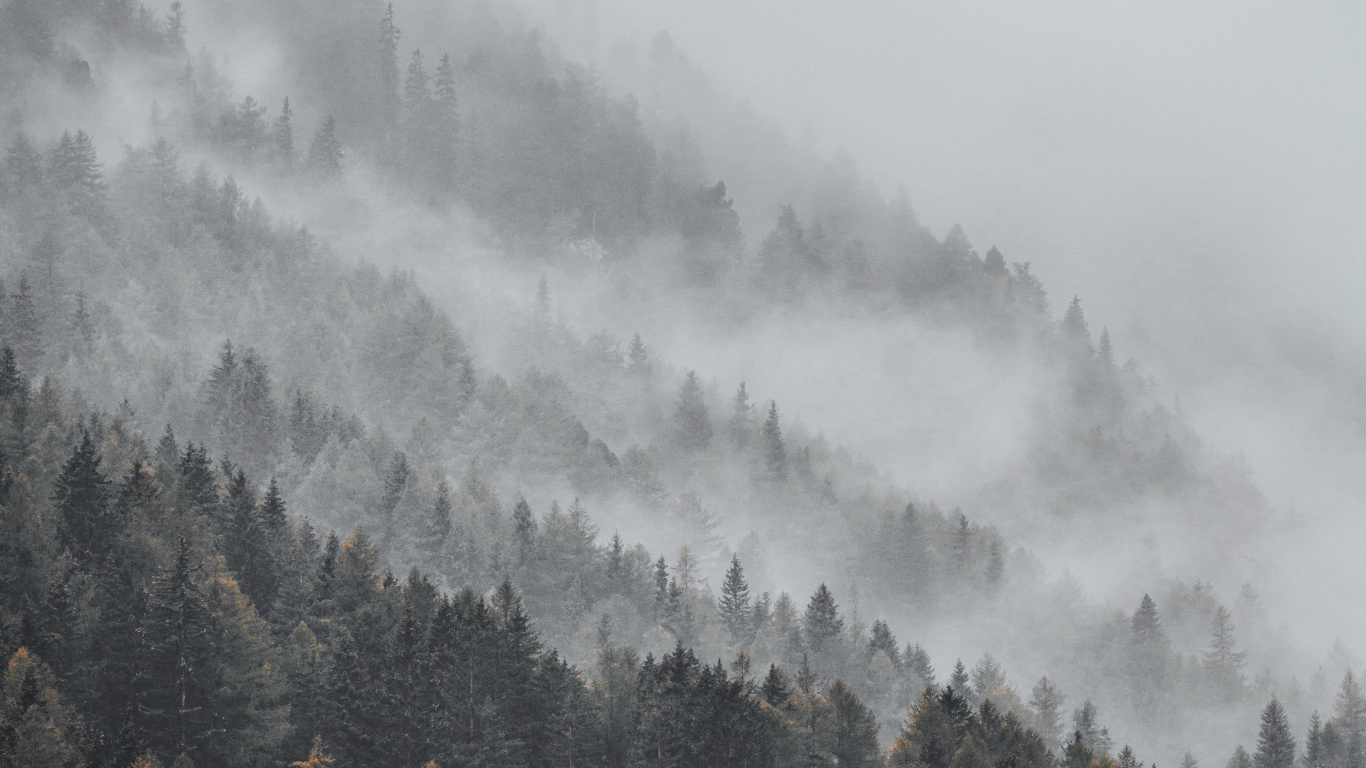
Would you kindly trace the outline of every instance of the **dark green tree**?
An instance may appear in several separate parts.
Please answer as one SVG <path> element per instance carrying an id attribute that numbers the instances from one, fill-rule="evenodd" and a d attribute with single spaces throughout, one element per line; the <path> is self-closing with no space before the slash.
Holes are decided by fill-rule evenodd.
<path id="1" fill-rule="evenodd" d="M 674 418 L 678 443 L 685 451 L 694 452 L 705 450 L 709 444 L 712 436 L 712 429 L 701 386 L 695 371 L 689 371 L 680 387 Z"/>
<path id="2" fill-rule="evenodd" d="M 775 401 L 771 401 L 767 417 L 762 427 L 761 432 L 764 446 L 765 464 L 768 473 L 773 477 L 780 480 L 786 477 L 786 451 L 779 421 L 779 416 Z"/>
<path id="3" fill-rule="evenodd" d="M 80 442 L 64 465 L 54 484 L 52 498 L 59 512 L 62 545 L 80 561 L 86 563 L 98 562 L 108 553 L 122 528 L 123 522 L 109 504 L 108 480 L 99 470 L 102 459 L 88 429 L 82 429 Z"/>
<path id="4" fill-rule="evenodd" d="M 744 577 L 743 569 L 738 556 L 733 555 L 731 563 L 723 582 L 718 607 L 718 611 L 723 624 L 734 642 L 744 646 L 752 637 L 753 624 L 751 612 L 749 589 Z"/>
<path id="5" fill-rule="evenodd" d="M 1296 742 L 1291 732 L 1285 710 L 1274 696 L 1262 712 L 1256 752 L 1253 756 L 1253 768 L 1294 768 L 1296 759 Z"/>

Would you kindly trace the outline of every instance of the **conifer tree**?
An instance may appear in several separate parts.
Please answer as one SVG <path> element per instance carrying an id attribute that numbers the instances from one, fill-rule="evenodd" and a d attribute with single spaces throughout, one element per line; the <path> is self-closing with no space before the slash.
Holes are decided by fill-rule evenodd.
<path id="1" fill-rule="evenodd" d="M 399 91 L 400 85 L 400 76 L 398 60 L 398 41 L 402 33 L 394 23 L 393 4 L 388 3 L 380 23 L 378 65 L 380 97 L 378 108 L 378 114 L 381 121 L 381 136 L 386 142 L 392 140 L 399 121 L 400 101 Z"/>
<path id="2" fill-rule="evenodd" d="M 961 659 L 957 659 L 949 679 L 946 684 L 948 687 L 952 688 L 954 692 L 966 700 L 973 695 L 969 674 Z"/>
<path id="3" fill-rule="evenodd" d="M 0 400 L 9 400 L 21 391 L 26 385 L 17 364 L 13 348 L 7 345 L 0 352 Z"/>
<path id="4" fill-rule="evenodd" d="M 786 453 L 779 421 L 779 417 L 775 401 L 771 401 L 768 415 L 762 427 L 761 434 L 764 443 L 765 457 L 765 465 L 769 474 L 773 477 L 780 480 L 786 477 Z"/>
<path id="5" fill-rule="evenodd" d="M 750 401 L 745 382 L 741 382 L 732 401 L 732 411 L 729 422 L 729 426 L 733 443 L 740 448 L 745 448 L 748 444 L 752 427 L 753 410 L 754 406 Z"/>
<path id="6" fill-rule="evenodd" d="M 149 591 L 148 607 L 138 632 L 140 639 L 138 674 L 136 685 L 140 731 L 153 751 L 162 754 L 178 754 L 191 751 L 216 728 L 217 714 L 213 705 L 215 685 L 211 613 L 196 578 L 199 566 L 191 565 L 189 544 L 181 537 L 173 565 L 154 579 Z"/>
<path id="7" fill-rule="evenodd" d="M 1198 762 L 1191 752 L 1187 751 L 1184 755 L 1179 768 L 1199 768 Z M 1133 754 L 1127 745 L 1121 752 L 1121 767 L 1124 768 L 1124 757 L 1126 753 Z M 1131 760 L 1130 763 L 1135 762 Z"/>
<path id="8" fill-rule="evenodd" d="M 744 579 L 743 570 L 738 556 L 733 555 L 731 563 L 723 582 L 718 609 L 723 624 L 734 642 L 743 646 L 750 640 L 753 627 L 750 603 L 749 589 Z"/>
<path id="9" fill-rule="evenodd" d="M 21 272 L 17 290 L 10 300 L 10 305 L 4 316 L 9 345 L 14 351 L 18 365 L 22 370 L 35 371 L 44 358 L 44 335 L 40 318 L 35 305 L 29 282 L 25 273 Z"/>
<path id="10" fill-rule="evenodd" d="M 1296 756 L 1296 745 L 1284 710 L 1277 699 L 1273 697 L 1262 712 L 1257 747 L 1252 760 L 1254 768 L 1294 768 Z"/>
<path id="11" fill-rule="evenodd" d="M 1251 757 L 1240 744 L 1235 750 L 1226 764 L 1226 768 L 1253 768 L 1253 761 Z"/>
<path id="12" fill-rule="evenodd" d="M 871 711 L 860 702 L 852 690 L 841 680 L 837 680 L 825 690 L 825 698 L 830 704 L 833 716 L 829 721 L 826 739 L 830 753 L 836 765 L 869 768 L 882 765 L 877 740 L 878 724 Z"/>
<path id="13" fill-rule="evenodd" d="M 99 469 L 102 459 L 89 431 L 83 428 L 80 442 L 65 464 L 55 482 L 53 500 L 56 504 L 60 514 L 62 544 L 79 560 L 86 563 L 97 562 L 108 552 L 122 526 L 109 504 L 108 481 Z"/>
<path id="14" fill-rule="evenodd" d="M 279 117 L 275 120 L 273 133 L 275 158 L 276 163 L 281 172 L 288 174 L 293 172 L 296 159 L 296 154 L 292 121 L 293 113 L 289 98 L 285 96 Z"/>
<path id="15" fill-rule="evenodd" d="M 1230 613 L 1220 604 L 1215 610 L 1211 625 L 1210 650 L 1205 653 L 1203 659 L 1204 670 L 1214 693 L 1223 698 L 1237 698 L 1243 693 L 1244 681 L 1241 669 L 1246 659 L 1246 653 L 1234 650 L 1235 643 Z"/>
<path id="16" fill-rule="evenodd" d="M 1082 706 L 1073 712 L 1073 722 L 1076 732 L 1084 744 L 1098 755 L 1108 755 L 1112 745 L 1112 741 L 1108 733 L 1108 729 L 1099 724 L 1099 711 L 1090 698 L 1086 698 Z"/>
<path id="17" fill-rule="evenodd" d="M 832 650 L 838 641 L 844 628 L 844 620 L 839 616 L 838 609 L 832 594 L 823 582 L 812 595 L 803 618 L 803 633 L 807 646 L 812 652 L 821 653 Z"/>
<path id="18" fill-rule="evenodd" d="M 786 677 L 780 668 L 775 664 L 770 664 L 768 672 L 761 687 L 761 692 L 765 700 L 770 706 L 777 707 L 785 705 L 790 695 Z"/>
<path id="19" fill-rule="evenodd" d="M 915 673 L 920 679 L 925 687 L 932 689 L 936 687 L 935 671 L 927 651 L 918 643 L 913 646 L 908 645 L 903 657 L 907 669 Z"/>
<path id="20" fill-rule="evenodd" d="M 709 445 L 712 434 L 712 429 L 701 386 L 695 371 L 689 371 L 680 389 L 674 417 L 678 443 L 685 451 L 692 452 L 702 451 Z"/>
<path id="21" fill-rule="evenodd" d="M 871 629 L 867 649 L 867 654 L 870 658 L 880 652 L 884 653 L 892 664 L 894 669 L 900 669 L 902 663 L 901 654 L 895 637 L 890 628 L 885 621 L 879 619 L 874 622 Z"/>
<path id="22" fill-rule="evenodd" d="M 438 571 L 442 570 L 441 556 L 444 551 L 452 529 L 452 506 L 450 498 L 449 485 L 444 477 L 438 482 L 434 501 L 419 524 L 416 538 L 418 555 L 426 568 Z M 514 521 L 521 525 L 520 521 L 516 521 L 517 508 L 514 508 Z M 520 505 L 526 505 L 523 500 Z"/>
<path id="23" fill-rule="evenodd" d="M 972 670 L 972 688 L 978 700 L 983 701 L 994 694 L 1009 692 L 1004 671 L 999 663 L 989 653 L 985 653 Z"/>
<path id="24" fill-rule="evenodd" d="M 310 144 L 305 163 L 307 170 L 314 178 L 325 181 L 334 179 L 342 175 L 344 156 L 342 146 L 336 132 L 336 123 L 333 116 L 328 115 L 314 135 Z"/>
<path id="25" fill-rule="evenodd" d="M 1065 696 L 1047 676 L 1043 676 L 1033 688 L 1029 705 L 1034 713 L 1034 728 L 1042 737 L 1050 750 L 1056 749 L 1062 736 L 1062 708 L 1066 700 Z"/>
<path id="26" fill-rule="evenodd" d="M 635 333 L 632 338 L 627 353 L 628 369 L 637 375 L 644 377 L 648 376 L 650 369 L 650 353 L 639 333 Z"/>

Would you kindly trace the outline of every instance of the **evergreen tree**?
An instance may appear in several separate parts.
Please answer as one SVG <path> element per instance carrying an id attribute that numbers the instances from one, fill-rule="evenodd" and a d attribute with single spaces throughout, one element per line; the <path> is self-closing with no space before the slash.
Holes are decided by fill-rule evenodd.
<path id="1" fill-rule="evenodd" d="M 936 687 L 935 671 L 931 663 L 928 653 L 919 643 L 913 646 L 908 645 L 904 656 L 906 668 L 918 675 L 924 686 L 931 689 Z"/>
<path id="2" fill-rule="evenodd" d="M 450 499 L 449 485 L 444 477 L 438 482 L 434 501 L 419 524 L 416 538 L 419 557 L 426 568 L 438 571 L 442 570 L 441 555 L 445 550 L 452 528 L 452 507 Z M 522 522 L 516 519 L 517 510 L 526 503 L 522 500 L 514 511 L 514 521 L 520 526 Z M 525 513 L 529 514 L 529 506 Z"/>
<path id="3" fill-rule="evenodd" d="M 771 664 L 768 672 L 761 687 L 761 692 L 765 700 L 770 706 L 777 707 L 784 706 L 791 694 L 788 685 L 786 676 L 776 664 Z"/>
<path id="4" fill-rule="evenodd" d="M 1253 761 L 1251 757 L 1240 744 L 1235 750 L 1226 764 L 1226 768 L 1253 768 Z"/>
<path id="5" fill-rule="evenodd" d="M 281 113 L 275 122 L 273 131 L 275 158 L 278 168 L 283 172 L 287 174 L 293 171 L 296 159 L 296 152 L 294 144 L 293 112 L 287 96 L 283 102 Z"/>
<path id="6" fill-rule="evenodd" d="M 983 701 L 994 694 L 1010 692 L 1002 666 L 987 652 L 972 669 L 972 688 L 978 700 Z"/>
<path id="7" fill-rule="evenodd" d="M 139 729 L 143 740 L 158 754 L 171 755 L 191 752 L 220 725 L 214 705 L 215 680 L 212 615 L 196 578 L 199 566 L 191 566 L 188 542 L 181 538 L 173 565 L 154 579 L 150 588 L 148 607 L 139 630 L 140 641 L 138 675 L 135 683 Z"/>
<path id="8" fill-rule="evenodd" d="M 871 629 L 867 654 L 870 658 L 881 652 L 888 658 L 894 669 L 900 669 L 902 662 L 900 651 L 897 646 L 897 641 L 890 628 L 885 621 L 879 619 L 874 622 Z"/>
<path id="9" fill-rule="evenodd" d="M 1194 757 L 1191 752 L 1187 751 L 1184 755 L 1179 768 L 1199 768 L 1198 762 Z M 1123 767 L 1124 762 L 1123 757 L 1126 752 L 1130 752 L 1129 748 L 1127 745 L 1121 753 L 1121 766 Z"/>
<path id="10" fill-rule="evenodd" d="M 680 389 L 674 417 L 678 441 L 685 451 L 694 452 L 705 450 L 709 444 L 712 436 L 712 429 L 701 386 L 695 371 L 689 371 Z"/>
<path id="11" fill-rule="evenodd" d="M 771 401 L 768 415 L 762 427 L 761 434 L 764 444 L 766 469 L 771 476 L 780 480 L 786 477 L 786 453 L 779 421 L 779 417 L 775 401 Z"/>
<path id="12" fill-rule="evenodd" d="M 400 86 L 400 76 L 398 64 L 398 42 L 401 32 L 395 25 L 392 3 L 388 3 L 380 23 L 379 48 L 379 79 L 380 99 L 376 109 L 381 123 L 381 138 L 387 141 L 392 140 L 399 122 L 400 102 L 399 90 Z"/>
<path id="13" fill-rule="evenodd" d="M 1262 712 L 1257 747 L 1252 760 L 1254 768 L 1294 768 L 1296 755 L 1296 746 L 1284 709 L 1274 696 Z"/>
<path id="14" fill-rule="evenodd" d="M 946 684 L 948 687 L 952 688 L 955 693 L 967 700 L 974 694 L 970 682 L 969 674 L 961 659 L 958 659 Z"/>
<path id="15" fill-rule="evenodd" d="M 1078 738 L 1090 749 L 1099 755 L 1108 755 L 1112 745 L 1112 741 L 1108 733 L 1108 728 L 1102 727 L 1099 722 L 1099 710 L 1088 697 L 1084 702 L 1082 707 L 1074 711 L 1073 722 Z"/>
<path id="16" fill-rule="evenodd" d="M 1043 676 L 1033 688 L 1029 705 L 1034 713 L 1034 728 L 1044 739 L 1050 750 L 1055 749 L 1062 739 L 1062 708 L 1066 700 L 1065 696 L 1047 676 Z"/>
<path id="17" fill-rule="evenodd" d="M 802 625 L 806 647 L 818 654 L 833 650 L 844 628 L 844 620 L 840 616 L 832 593 L 823 582 L 812 595 L 804 615 Z"/>
<path id="18" fill-rule="evenodd" d="M 730 634 L 732 641 L 741 646 L 746 645 L 752 636 L 753 623 L 751 612 L 749 590 L 744 578 L 743 570 L 738 556 L 733 555 L 730 566 L 723 582 L 718 609 L 722 623 Z"/>
<path id="19" fill-rule="evenodd" d="M 837 680 L 825 690 L 825 698 L 830 704 L 833 717 L 829 720 L 827 740 L 829 751 L 836 765 L 869 768 L 882 765 L 877 740 L 878 724 L 870 710 L 860 702 L 852 690 L 841 680 Z"/>
<path id="20" fill-rule="evenodd" d="M 637 375 L 643 377 L 648 376 L 650 369 L 650 353 L 639 333 L 634 333 L 628 348 L 627 357 L 628 369 Z"/>
<path id="21" fill-rule="evenodd" d="M 8 346 L 13 349 L 18 365 L 22 370 L 35 371 L 44 359 L 45 339 L 39 314 L 35 306 L 27 276 L 21 272 L 17 292 L 10 298 L 10 305 L 4 317 L 8 339 Z"/>
<path id="22" fill-rule="evenodd" d="M 6 345 L 0 352 L 0 400 L 9 400 L 26 388 L 26 383 L 18 367 L 13 347 Z"/>
<path id="23" fill-rule="evenodd" d="M 1211 692 L 1224 699 L 1231 699 L 1241 696 L 1244 686 L 1244 680 L 1241 669 L 1246 659 L 1246 653 L 1234 650 L 1235 643 L 1230 613 L 1220 604 L 1216 609 L 1212 618 L 1210 648 L 1204 655 L 1203 660 L 1205 673 L 1211 687 Z"/>
<path id="24" fill-rule="evenodd" d="M 65 464 L 55 482 L 53 499 L 59 511 L 62 545 L 81 561 L 88 563 L 102 559 L 112 546 L 122 527 L 122 522 L 114 513 L 109 504 L 108 481 L 99 469 L 102 459 L 89 431 L 83 428 L 80 442 Z"/>
<path id="25" fill-rule="evenodd" d="M 1164 689 L 1169 645 L 1155 602 L 1146 593 L 1132 618 L 1128 660 L 1130 683 L 1134 692 L 1133 700 L 1137 711 L 1143 716 L 1151 716 L 1158 711 L 1158 698 Z"/>
<path id="26" fill-rule="evenodd" d="M 750 402 L 745 382 L 741 382 L 732 401 L 732 412 L 730 417 L 729 424 L 732 440 L 736 446 L 743 449 L 747 446 L 750 439 L 752 417 L 754 405 Z"/>
<path id="27" fill-rule="evenodd" d="M 343 169 L 344 155 L 340 141 L 336 133 L 336 125 L 334 117 L 329 114 L 314 135 L 309 147 L 305 162 L 308 172 L 315 178 L 321 180 L 331 180 L 340 176 Z"/>

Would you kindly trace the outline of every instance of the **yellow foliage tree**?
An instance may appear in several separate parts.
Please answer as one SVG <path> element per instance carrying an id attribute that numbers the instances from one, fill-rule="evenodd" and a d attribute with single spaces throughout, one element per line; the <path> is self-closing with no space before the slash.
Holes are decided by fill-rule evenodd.
<path id="1" fill-rule="evenodd" d="M 39 659 L 21 646 L 8 663 L 3 682 L 3 698 L 0 702 L 0 742 L 8 745 L 0 761 L 2 768 L 25 768 L 29 766 L 42 766 L 54 768 L 78 768 L 84 765 L 76 720 L 70 710 L 60 701 L 50 669 Z"/>

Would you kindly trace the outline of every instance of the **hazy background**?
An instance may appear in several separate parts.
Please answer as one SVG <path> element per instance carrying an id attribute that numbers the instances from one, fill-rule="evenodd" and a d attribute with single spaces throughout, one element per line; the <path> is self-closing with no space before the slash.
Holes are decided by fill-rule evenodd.
<path id="1" fill-rule="evenodd" d="M 599 0 L 546 0 L 530 4 L 571 57 L 611 64 L 610 51 L 628 39 L 645 50 L 659 29 L 724 88 L 782 126 L 797 146 L 825 155 L 845 148 L 886 196 L 903 183 L 921 219 L 939 235 L 960 222 L 980 251 L 997 244 L 1009 260 L 1030 261 L 1049 289 L 1055 313 L 1075 294 L 1082 296 L 1094 331 L 1110 326 L 1120 357 L 1137 356 L 1213 448 L 1243 457 L 1270 500 L 1305 531 L 1293 542 L 1276 542 L 1286 577 L 1258 583 L 1307 642 L 1328 642 L 1329 625 L 1346 634 L 1364 630 L 1359 550 L 1366 450 L 1363 434 L 1366 257 L 1366 56 L 1366 8 L 1347 2 L 1178 3 L 822 2 Z M 840 441 L 877 453 L 886 434 L 838 427 L 840 416 L 816 409 L 831 389 L 849 385 L 816 373 L 787 387 L 815 427 L 835 431 Z M 981 411 L 929 409 L 962 425 L 989 424 L 1009 435 L 1021 399 L 1003 384 L 978 382 Z M 990 450 L 958 454 L 960 464 L 924 474 L 894 450 L 880 461 L 896 478 L 955 477 L 993 461 Z M 905 366 L 893 352 L 906 338 L 883 333 L 870 366 Z M 1327 583 L 1346 601 L 1308 607 L 1291 596 Z M 899 393 L 875 387 L 854 398 L 861 408 L 894 407 Z M 746 221 L 750 237 L 761 236 L 767 222 Z"/>

